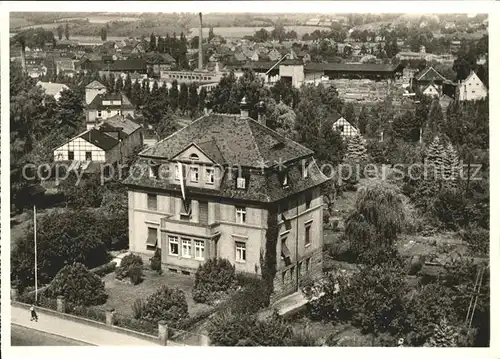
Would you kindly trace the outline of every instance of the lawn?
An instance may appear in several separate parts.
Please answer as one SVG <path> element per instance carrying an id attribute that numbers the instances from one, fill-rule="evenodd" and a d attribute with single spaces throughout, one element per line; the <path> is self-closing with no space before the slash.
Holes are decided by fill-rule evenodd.
<path id="1" fill-rule="evenodd" d="M 165 271 L 160 275 L 153 271 L 144 269 L 144 281 L 136 286 L 127 281 L 123 282 L 115 279 L 115 273 L 107 274 L 103 279 L 108 297 L 106 304 L 96 307 L 104 310 L 109 307 L 113 307 L 118 314 L 126 316 L 133 316 L 132 304 L 139 298 L 145 299 L 163 285 L 178 288 L 185 292 L 189 313 L 191 317 L 211 308 L 211 307 L 205 304 L 196 303 L 192 298 L 191 291 L 194 286 L 194 277 L 176 273 Z"/>

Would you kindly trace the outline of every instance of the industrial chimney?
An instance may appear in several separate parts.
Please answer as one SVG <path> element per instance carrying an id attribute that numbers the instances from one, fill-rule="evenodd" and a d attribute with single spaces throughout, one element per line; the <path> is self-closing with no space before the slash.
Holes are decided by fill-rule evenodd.
<path id="1" fill-rule="evenodd" d="M 202 20 L 202 14 L 200 11 L 199 16 L 200 20 L 199 37 L 199 45 L 198 62 L 198 66 L 199 70 L 202 70 L 203 68 L 203 53 L 202 46 L 203 38 L 202 27 L 203 29 Z"/>

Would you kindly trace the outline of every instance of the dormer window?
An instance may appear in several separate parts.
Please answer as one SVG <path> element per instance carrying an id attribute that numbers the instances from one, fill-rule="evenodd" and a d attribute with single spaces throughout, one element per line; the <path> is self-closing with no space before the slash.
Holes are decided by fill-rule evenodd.
<path id="1" fill-rule="evenodd" d="M 206 177 L 206 183 L 209 184 L 214 184 L 215 180 L 215 169 L 211 168 L 206 168 L 205 179 Z"/>
<path id="2" fill-rule="evenodd" d="M 303 172 L 303 177 L 304 179 L 308 178 L 309 173 L 308 172 L 307 163 L 304 163 Z"/>
<path id="3" fill-rule="evenodd" d="M 180 167 L 178 166 L 181 166 L 177 164 L 176 166 L 175 164 L 175 180 L 179 181 L 180 179 Z"/>
<path id="4" fill-rule="evenodd" d="M 289 183 L 288 174 L 287 172 L 283 172 L 282 175 L 281 182 L 283 187 L 287 187 Z"/>
<path id="5" fill-rule="evenodd" d="M 238 189 L 245 189 L 246 187 L 246 179 L 243 177 L 238 177 L 237 180 L 237 184 L 236 184 Z"/>
<path id="6" fill-rule="evenodd" d="M 149 174 L 150 178 L 158 178 L 159 172 L 159 165 L 155 164 L 151 164 L 149 168 Z"/>

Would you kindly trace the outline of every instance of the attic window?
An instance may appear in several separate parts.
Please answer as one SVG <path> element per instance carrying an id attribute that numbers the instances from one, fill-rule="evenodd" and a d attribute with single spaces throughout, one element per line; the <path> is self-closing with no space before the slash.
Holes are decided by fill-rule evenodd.
<path id="1" fill-rule="evenodd" d="M 199 160 L 199 156 L 197 154 L 193 153 L 188 157 L 192 160 L 196 160 L 195 161 Z"/>
<path id="2" fill-rule="evenodd" d="M 284 171 L 283 171 L 280 176 L 280 180 L 283 187 L 287 187 L 289 184 L 288 172 Z"/>
<path id="3" fill-rule="evenodd" d="M 237 180 L 236 187 L 239 189 L 245 189 L 246 187 L 246 179 L 243 177 L 238 177 Z"/>

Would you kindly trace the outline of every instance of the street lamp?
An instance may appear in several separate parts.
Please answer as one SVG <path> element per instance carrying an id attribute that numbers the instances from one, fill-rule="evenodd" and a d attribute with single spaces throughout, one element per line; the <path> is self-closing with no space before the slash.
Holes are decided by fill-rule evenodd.
<path id="1" fill-rule="evenodd" d="M 40 184 L 36 184 L 31 186 L 27 189 L 28 198 L 33 206 L 34 219 L 34 271 L 35 293 L 35 304 L 38 300 L 38 270 L 37 265 L 38 267 L 37 252 L 37 230 L 36 226 L 37 224 L 36 215 L 36 211 L 37 203 L 39 203 L 44 194 L 45 190 Z"/>

